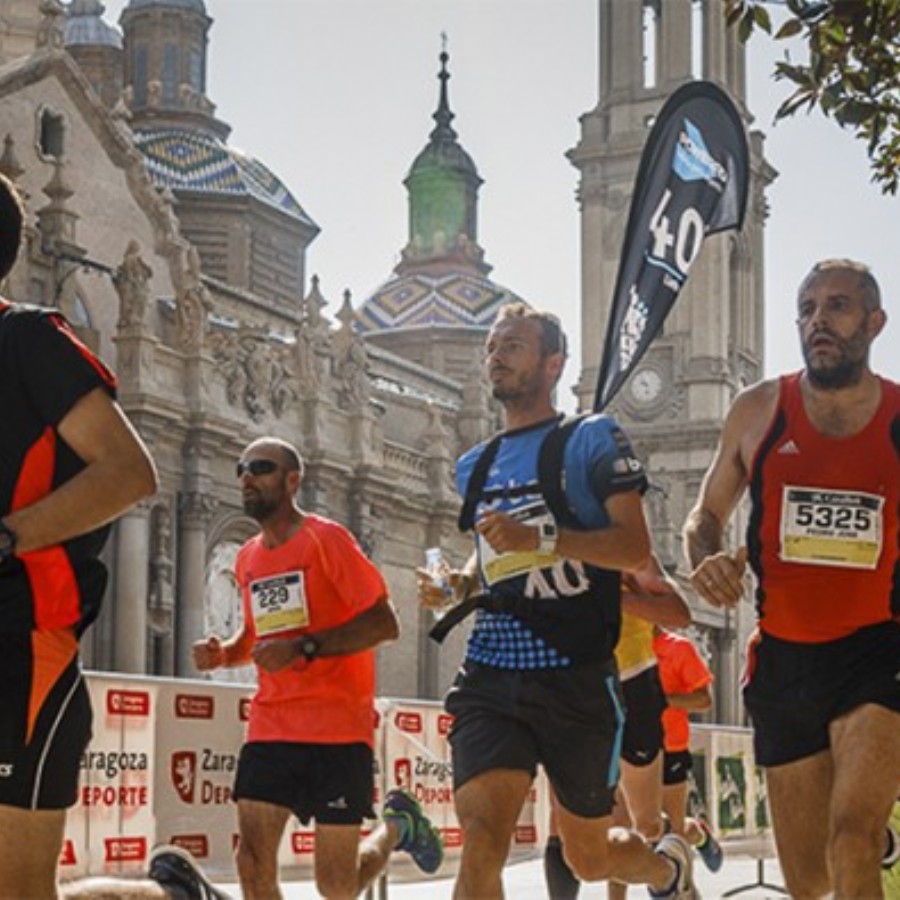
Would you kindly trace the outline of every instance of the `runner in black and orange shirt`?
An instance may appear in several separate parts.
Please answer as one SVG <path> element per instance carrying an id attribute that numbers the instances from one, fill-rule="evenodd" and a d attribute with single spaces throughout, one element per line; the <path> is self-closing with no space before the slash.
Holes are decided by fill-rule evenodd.
<path id="1" fill-rule="evenodd" d="M 110 521 L 156 488 L 155 470 L 146 450 L 114 401 L 114 376 L 84 347 L 58 313 L 0 301 L 0 635 L 0 897 L 56 897 L 56 863 L 61 850 L 66 807 L 75 802 L 80 756 L 90 736 L 91 708 L 78 661 L 78 637 L 97 614 L 106 583 L 106 571 L 98 559 Z M 13 186 L 0 175 L 0 284 L 14 265 L 25 214 Z"/>
<path id="2" fill-rule="evenodd" d="M 885 830 L 893 801 L 900 790 L 900 617 L 900 386 L 879 377 L 869 368 L 869 347 L 887 321 L 876 280 L 865 266 L 844 259 L 818 263 L 799 287 L 797 320 L 806 367 L 801 373 L 762 382 L 739 395 L 727 417 L 718 451 L 684 530 L 694 587 L 709 602 L 726 608 L 739 602 L 747 560 L 757 578 L 758 635 L 751 644 L 744 698 L 753 721 L 756 761 L 767 768 L 767 787 L 780 863 L 791 896 L 881 897 L 879 862 L 892 859 Z M 746 487 L 751 500 L 747 547 L 732 555 L 723 549 L 723 527 Z"/>

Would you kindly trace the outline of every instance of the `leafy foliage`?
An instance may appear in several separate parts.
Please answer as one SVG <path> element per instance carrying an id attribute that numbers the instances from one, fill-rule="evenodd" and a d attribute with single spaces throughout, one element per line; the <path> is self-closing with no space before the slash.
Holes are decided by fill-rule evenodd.
<path id="1" fill-rule="evenodd" d="M 796 64 L 787 59 L 776 64 L 775 77 L 791 83 L 792 92 L 776 111 L 776 119 L 787 118 L 803 108 L 810 110 L 816 107 L 866 143 L 874 179 L 884 193 L 896 194 L 900 181 L 900 0 L 782 0 L 787 17 L 773 36 L 777 40 L 802 35 L 810 50 L 807 64 Z M 745 43 L 757 29 L 771 35 L 773 27 L 767 0 L 725 0 L 727 24 L 737 28 L 740 39 Z"/>

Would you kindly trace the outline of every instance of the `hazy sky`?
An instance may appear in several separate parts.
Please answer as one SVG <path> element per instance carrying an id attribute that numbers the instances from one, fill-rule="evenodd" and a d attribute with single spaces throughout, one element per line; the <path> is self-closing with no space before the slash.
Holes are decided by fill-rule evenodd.
<path id="1" fill-rule="evenodd" d="M 266 163 L 284 181 L 322 230 L 307 255 L 307 272 L 319 274 L 332 318 L 346 287 L 358 304 L 389 277 L 407 240 L 407 194 L 402 182 L 433 126 L 442 31 L 447 33 L 450 58 L 450 99 L 460 143 L 471 154 L 485 183 L 480 191 L 478 240 L 494 268 L 490 277 L 538 306 L 556 310 L 573 340 L 574 359 L 565 376 L 572 383 L 579 368 L 580 250 L 576 171 L 563 155 L 580 140 L 579 116 L 595 106 L 598 98 L 597 0 L 205 0 L 212 19 L 207 92 L 221 118 L 233 127 L 230 143 Z M 751 43 L 749 97 L 756 128 L 766 132 L 766 157 L 781 174 L 767 194 L 771 211 L 766 234 L 767 374 L 801 366 L 793 312 L 796 286 L 815 259 L 846 255 L 870 263 L 880 281 L 891 320 L 876 345 L 875 366 L 900 379 L 900 321 L 900 199 L 883 197 L 870 181 L 864 146 L 816 113 L 772 125 L 773 112 L 788 89 L 771 81 L 772 61 L 781 50 L 759 37 Z M 107 20 L 115 23 L 126 0 L 107 0 Z"/>

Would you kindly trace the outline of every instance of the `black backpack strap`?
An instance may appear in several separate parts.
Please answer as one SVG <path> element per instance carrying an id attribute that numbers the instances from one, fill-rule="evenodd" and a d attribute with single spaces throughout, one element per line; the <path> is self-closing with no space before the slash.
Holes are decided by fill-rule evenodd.
<path id="1" fill-rule="evenodd" d="M 539 452 L 537 466 L 538 483 L 542 494 L 549 510 L 555 519 L 562 525 L 577 524 L 578 521 L 566 498 L 565 487 L 564 454 L 567 443 L 572 433 L 584 418 L 586 414 L 565 417 L 557 427 L 549 431 L 542 442 Z"/>
<path id="2" fill-rule="evenodd" d="M 497 454 L 503 435 L 500 434 L 491 439 L 485 446 L 473 467 L 467 484 L 463 505 L 458 518 L 458 528 L 462 533 L 473 529 L 476 508 L 482 494 L 489 470 Z"/>

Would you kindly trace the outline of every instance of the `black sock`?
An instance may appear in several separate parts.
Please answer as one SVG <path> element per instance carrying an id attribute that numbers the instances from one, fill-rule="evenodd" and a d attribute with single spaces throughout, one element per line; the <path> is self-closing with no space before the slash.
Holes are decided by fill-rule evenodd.
<path id="1" fill-rule="evenodd" d="M 560 838 L 556 836 L 550 836 L 546 842 L 544 854 L 544 874 L 550 900 L 575 900 L 578 896 L 580 889 L 580 882 L 572 872 L 564 858 Z"/>

